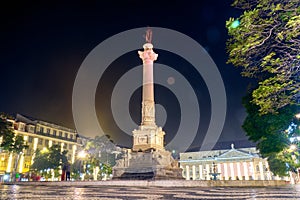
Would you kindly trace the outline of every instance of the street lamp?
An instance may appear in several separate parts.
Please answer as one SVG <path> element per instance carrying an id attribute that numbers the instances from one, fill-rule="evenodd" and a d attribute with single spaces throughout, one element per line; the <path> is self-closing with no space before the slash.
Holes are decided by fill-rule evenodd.
<path id="1" fill-rule="evenodd" d="M 86 157 L 87 153 L 83 150 L 78 153 L 78 158 L 82 159 Z"/>
<path id="2" fill-rule="evenodd" d="M 297 146 L 295 144 L 291 144 L 293 145 L 290 145 L 290 150 L 293 151 L 297 149 Z"/>
<path id="3" fill-rule="evenodd" d="M 43 149 L 41 151 L 42 154 L 49 152 L 48 148 L 47 147 L 43 147 Z"/>
<path id="4" fill-rule="evenodd" d="M 87 155 L 86 151 L 82 150 L 80 152 L 79 151 L 77 155 L 80 160 L 80 176 L 81 174 L 81 169 L 83 160 L 85 159 Z M 84 180 L 84 177 L 85 169 L 83 169 L 83 174 L 81 179 Z"/>
<path id="5" fill-rule="evenodd" d="M 294 116 L 298 119 L 300 119 L 300 113 L 299 113 Z"/>

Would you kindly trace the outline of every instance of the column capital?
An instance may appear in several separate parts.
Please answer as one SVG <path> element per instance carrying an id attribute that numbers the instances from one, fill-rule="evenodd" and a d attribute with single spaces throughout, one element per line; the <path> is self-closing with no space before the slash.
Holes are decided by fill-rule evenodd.
<path id="1" fill-rule="evenodd" d="M 148 64 L 153 63 L 156 59 L 157 61 L 158 54 L 156 54 L 153 50 L 153 45 L 151 43 L 147 43 L 143 45 L 144 51 L 138 51 L 139 56 L 143 61 L 143 63 Z"/>

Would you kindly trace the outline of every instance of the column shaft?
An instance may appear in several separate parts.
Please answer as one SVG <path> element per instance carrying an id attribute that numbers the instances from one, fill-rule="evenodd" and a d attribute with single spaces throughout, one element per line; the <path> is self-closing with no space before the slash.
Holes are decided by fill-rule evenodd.
<path id="1" fill-rule="evenodd" d="M 186 180 L 190 180 L 190 172 L 189 167 L 190 166 L 186 165 Z"/>
<path id="2" fill-rule="evenodd" d="M 224 174 L 225 180 L 229 180 L 228 173 L 228 168 L 227 163 L 223 163 L 224 167 Z"/>
<path id="3" fill-rule="evenodd" d="M 249 180 L 248 167 L 248 166 L 247 162 L 243 162 L 244 172 L 245 180 Z"/>

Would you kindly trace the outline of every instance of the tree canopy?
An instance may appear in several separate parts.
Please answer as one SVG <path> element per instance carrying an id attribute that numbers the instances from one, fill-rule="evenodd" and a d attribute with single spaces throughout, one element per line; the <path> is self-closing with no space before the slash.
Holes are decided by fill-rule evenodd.
<path id="1" fill-rule="evenodd" d="M 12 123 L 7 120 L 7 119 L 11 118 L 7 115 L 2 113 L 1 115 L 0 113 L 0 132 L 1 142 L 0 146 L 2 149 L 12 153 L 16 153 L 18 154 L 28 147 L 28 145 L 26 145 L 24 141 L 23 136 L 15 134 L 13 128 Z"/>
<path id="2" fill-rule="evenodd" d="M 292 143 L 291 138 L 299 136 L 299 128 L 298 130 L 299 121 L 295 118 L 294 114 L 298 108 L 296 105 L 288 105 L 282 108 L 278 109 L 278 113 L 269 113 L 262 116 L 259 111 L 259 106 L 253 103 L 250 95 L 244 98 L 243 103 L 245 107 L 248 114 L 244 122 L 243 127 L 249 139 L 257 143 L 257 147 L 263 157 L 268 159 L 270 169 L 275 175 L 279 175 L 284 176 L 288 170 L 293 170 L 298 167 L 296 159 L 292 159 L 292 155 L 297 154 L 297 151 L 290 150 Z"/>
<path id="3" fill-rule="evenodd" d="M 83 146 L 82 151 L 83 151 L 87 154 L 85 158 L 79 158 L 73 163 L 72 168 L 72 172 L 75 174 L 79 174 L 79 172 L 83 172 L 89 174 L 91 174 L 97 168 L 99 169 L 98 174 L 98 176 L 101 180 L 106 174 L 106 176 L 111 174 L 112 172 L 112 168 L 115 164 L 116 156 L 118 156 L 113 153 L 119 154 L 119 151 L 115 145 L 114 145 L 112 140 L 111 140 L 109 135 L 105 135 L 101 136 L 97 136 L 93 139 L 91 139 Z M 90 178 L 86 174 L 85 178 Z M 84 164 L 84 168 L 83 170 L 83 166 Z"/>
<path id="4" fill-rule="evenodd" d="M 233 6 L 246 10 L 237 18 L 231 18 L 225 23 L 228 30 L 229 38 L 227 42 L 227 48 L 229 55 L 228 63 L 232 63 L 235 66 L 242 68 L 242 75 L 247 77 L 256 78 L 259 82 L 258 88 L 253 91 L 252 95 L 254 103 L 259 106 L 260 113 L 264 114 L 277 111 L 280 108 L 292 103 L 296 102 L 300 95 L 300 4 L 299 0 L 235 0 Z"/>
<path id="5" fill-rule="evenodd" d="M 37 151 L 35 153 L 34 161 L 30 168 L 37 171 L 49 169 L 53 169 L 55 170 L 64 165 L 68 163 L 68 161 L 66 155 L 68 151 L 66 150 L 65 150 L 61 152 L 61 148 L 59 145 L 55 144 L 48 149 L 45 149 L 41 150 L 37 149 Z"/>

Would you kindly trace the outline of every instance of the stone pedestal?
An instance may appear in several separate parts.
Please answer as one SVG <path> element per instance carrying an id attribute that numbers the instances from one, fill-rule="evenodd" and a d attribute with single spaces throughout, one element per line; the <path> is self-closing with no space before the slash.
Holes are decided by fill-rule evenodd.
<path id="1" fill-rule="evenodd" d="M 135 151 L 147 151 L 153 149 L 160 150 L 164 150 L 164 137 L 165 133 L 162 129 L 161 127 L 157 127 L 156 125 L 141 125 L 138 130 L 135 130 L 131 133 L 133 133 L 133 146 L 132 150 Z"/>
<path id="2" fill-rule="evenodd" d="M 126 180 L 147 180 L 176 179 L 183 179 L 182 174 L 182 169 L 178 167 L 178 162 L 173 159 L 170 152 L 164 150 L 160 150 L 145 152 L 133 152 L 129 149 L 125 156 L 121 159 L 117 161 L 117 163 L 113 169 L 113 179 Z"/>

